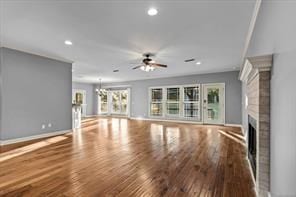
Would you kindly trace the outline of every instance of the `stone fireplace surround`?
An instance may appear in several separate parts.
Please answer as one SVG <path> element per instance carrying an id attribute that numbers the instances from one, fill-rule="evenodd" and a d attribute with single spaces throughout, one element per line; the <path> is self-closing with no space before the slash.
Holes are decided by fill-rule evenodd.
<path id="1" fill-rule="evenodd" d="M 267 56 L 250 57 L 246 59 L 240 73 L 240 80 L 247 85 L 247 96 L 246 101 L 248 117 L 250 116 L 256 120 L 256 140 L 257 138 L 256 147 L 256 173 L 254 176 L 257 194 L 264 197 L 269 195 L 270 187 L 270 80 L 272 61 L 272 55 L 265 55 Z"/>

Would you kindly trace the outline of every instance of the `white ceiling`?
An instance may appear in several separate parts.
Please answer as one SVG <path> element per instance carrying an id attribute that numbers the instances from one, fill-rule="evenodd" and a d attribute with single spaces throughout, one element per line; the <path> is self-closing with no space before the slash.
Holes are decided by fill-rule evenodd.
<path id="1" fill-rule="evenodd" d="M 137 0 L 109 1 L 73 1 L 18 0 L 10 1 L 2 1 L 1 10 L 1 37 L 3 46 L 62 60 L 73 62 L 74 71 L 73 76 L 73 81 L 96 83 L 100 77 L 103 82 L 111 82 L 163 77 L 184 75 L 201 73 L 220 72 L 238 69 L 241 61 L 244 46 L 254 6 L 255 0 L 228 0 L 188 1 L 184 0 L 174 1 L 170 0 L 164 1 L 141 1 Z M 160 63 L 169 65 L 167 69 L 158 69 L 153 72 L 147 73 L 140 70 L 132 70 L 131 68 L 141 63 L 141 53 L 150 52 L 156 53 L 155 60 Z M 146 14 L 149 7 L 154 7 L 158 9 L 158 15 L 151 17 Z M 202 61 L 202 65 L 197 65 L 193 62 L 184 64 L 184 59 L 195 58 Z M 66 39 L 73 41 L 73 46 L 63 45 Z M 113 73 L 113 69 L 120 69 L 119 73 Z"/>

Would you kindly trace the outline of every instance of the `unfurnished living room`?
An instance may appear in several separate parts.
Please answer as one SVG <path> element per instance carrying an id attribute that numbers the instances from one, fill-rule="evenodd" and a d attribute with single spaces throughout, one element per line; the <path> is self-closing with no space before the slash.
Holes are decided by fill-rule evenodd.
<path id="1" fill-rule="evenodd" d="M 296 95 L 295 91 L 296 77 L 296 0 L 90 0 L 0 0 L 0 196 L 14 197 L 27 196 L 58 196 L 97 197 L 106 196 L 205 197 L 209 196 L 238 197 L 296 197 Z"/>

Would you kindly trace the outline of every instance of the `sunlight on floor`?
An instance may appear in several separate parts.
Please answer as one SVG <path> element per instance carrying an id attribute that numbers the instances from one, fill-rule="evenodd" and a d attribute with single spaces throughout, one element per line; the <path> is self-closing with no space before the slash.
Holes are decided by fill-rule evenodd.
<path id="1" fill-rule="evenodd" d="M 38 142 L 30 145 L 15 149 L 11 151 L 5 152 L 1 154 L 0 155 L 0 162 L 7 161 L 5 160 L 11 159 L 24 154 L 31 152 L 49 145 L 62 141 L 66 139 L 68 139 L 68 137 L 62 136 L 58 136 L 56 137 L 50 138 L 43 141 Z"/>
<path id="2" fill-rule="evenodd" d="M 243 138 L 238 139 L 237 137 L 236 139 L 237 135 L 236 137 L 237 134 L 234 135 L 236 136 L 233 136 L 233 134 L 228 134 L 227 132 L 220 130 L 218 130 L 219 133 L 228 138 L 244 146 L 245 146 L 245 144 Z"/>

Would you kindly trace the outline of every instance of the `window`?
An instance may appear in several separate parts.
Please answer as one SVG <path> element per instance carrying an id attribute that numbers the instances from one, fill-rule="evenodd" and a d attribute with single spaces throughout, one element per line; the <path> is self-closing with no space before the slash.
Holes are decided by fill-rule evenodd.
<path id="1" fill-rule="evenodd" d="M 150 116 L 173 118 L 188 119 L 192 120 L 201 121 L 200 98 L 200 85 L 196 84 L 192 85 L 188 85 L 171 87 L 160 87 L 150 88 Z"/>
<path id="2" fill-rule="evenodd" d="M 183 115 L 185 118 L 189 118 L 196 119 L 200 121 L 200 96 L 199 85 L 194 85 L 196 86 L 187 86 L 183 88 Z"/>
<path id="3" fill-rule="evenodd" d="M 179 116 L 180 110 L 179 111 L 180 105 L 180 88 L 178 87 L 174 88 L 167 88 L 167 97 L 166 110 L 166 114 L 169 116 Z"/>
<path id="4" fill-rule="evenodd" d="M 163 116 L 163 89 L 161 88 L 154 88 L 150 90 L 151 92 L 150 91 L 151 96 L 150 101 L 150 115 L 153 116 Z"/>
<path id="5" fill-rule="evenodd" d="M 108 113 L 108 92 L 106 91 L 102 91 L 101 97 L 100 95 L 99 98 L 100 101 L 99 104 L 99 113 L 101 114 Z"/>

